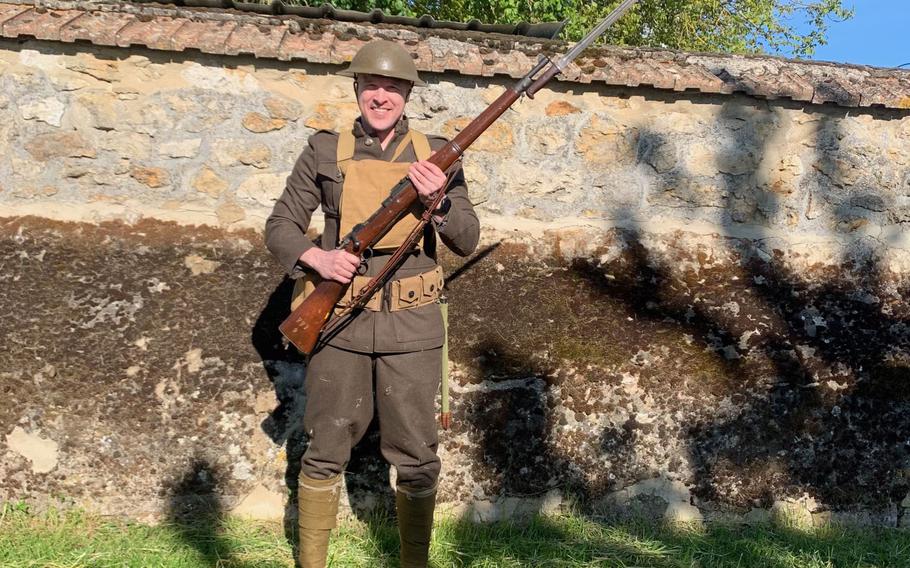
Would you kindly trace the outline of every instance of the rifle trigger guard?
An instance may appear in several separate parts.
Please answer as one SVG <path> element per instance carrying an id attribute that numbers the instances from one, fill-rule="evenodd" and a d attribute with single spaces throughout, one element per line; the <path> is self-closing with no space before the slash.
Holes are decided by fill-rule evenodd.
<path id="1" fill-rule="evenodd" d="M 361 258 L 360 263 L 356 271 L 358 275 L 365 275 L 367 271 L 368 267 L 368 261 L 373 257 L 374 253 L 373 248 L 365 248 L 361 254 Z"/>

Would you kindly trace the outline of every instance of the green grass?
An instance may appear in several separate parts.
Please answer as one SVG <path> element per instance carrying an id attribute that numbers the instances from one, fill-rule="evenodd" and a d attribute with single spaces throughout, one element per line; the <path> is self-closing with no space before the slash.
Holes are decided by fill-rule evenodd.
<path id="1" fill-rule="evenodd" d="M 885 529 L 851 529 L 832 527 L 805 531 L 767 526 L 749 527 L 717 525 L 685 530 L 639 522 L 608 523 L 579 516 L 540 517 L 529 523 L 478 525 L 450 518 L 438 520 L 431 555 L 436 567 L 684 567 L 837 568 L 910 567 L 910 532 Z M 280 523 L 259 523 L 229 519 L 151 526 L 102 518 L 75 511 L 31 515 L 24 507 L 5 506 L 0 514 L 0 568 L 101 568 L 105 567 L 178 568 L 201 567 L 242 568 L 293 567 L 292 550 Z M 397 567 L 397 531 L 389 520 L 366 523 L 351 520 L 334 532 L 330 553 L 330 567 Z"/>

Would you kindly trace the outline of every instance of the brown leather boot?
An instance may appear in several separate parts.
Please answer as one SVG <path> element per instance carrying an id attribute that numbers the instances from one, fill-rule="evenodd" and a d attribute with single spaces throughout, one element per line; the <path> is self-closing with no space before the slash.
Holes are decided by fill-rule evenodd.
<path id="1" fill-rule="evenodd" d="M 341 488 L 341 475 L 320 481 L 301 474 L 298 479 L 299 545 L 298 559 L 301 568 L 326 568 L 328 546 L 331 529 L 335 528 Z"/>
<path id="2" fill-rule="evenodd" d="M 405 492 L 400 489 L 396 492 L 396 505 L 401 546 L 400 551 L 401 568 L 426 568 L 431 537 L 436 495 L 436 487 L 427 490 L 418 492 Z"/>

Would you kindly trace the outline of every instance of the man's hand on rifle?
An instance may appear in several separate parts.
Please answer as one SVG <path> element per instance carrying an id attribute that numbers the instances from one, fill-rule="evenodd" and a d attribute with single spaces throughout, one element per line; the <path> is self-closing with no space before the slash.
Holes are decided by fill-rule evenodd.
<path id="1" fill-rule="evenodd" d="M 343 250 L 338 249 L 327 251 L 314 247 L 309 249 L 300 256 L 300 262 L 316 271 L 321 277 L 327 280 L 334 280 L 343 284 L 351 281 L 360 264 L 360 257 Z"/>
<path id="2" fill-rule="evenodd" d="M 417 191 L 419 198 L 425 207 L 430 206 L 438 191 L 442 190 L 446 184 L 447 178 L 445 174 L 438 166 L 431 162 L 426 160 L 412 163 L 408 172 L 409 178 Z"/>

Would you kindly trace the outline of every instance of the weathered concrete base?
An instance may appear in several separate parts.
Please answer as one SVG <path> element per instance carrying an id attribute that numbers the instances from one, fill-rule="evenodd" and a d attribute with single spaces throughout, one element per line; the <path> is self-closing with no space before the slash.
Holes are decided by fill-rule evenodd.
<path id="1" fill-rule="evenodd" d="M 454 427 L 442 435 L 443 479 L 439 497 L 448 509 L 483 522 L 570 507 L 598 515 L 621 510 L 670 520 L 792 518 L 811 524 L 828 519 L 906 526 L 910 487 L 910 330 L 910 274 L 902 269 L 901 250 L 864 247 L 862 241 L 841 250 L 778 248 L 765 241 L 677 232 L 656 234 L 625 229 L 601 234 L 592 253 L 577 258 L 529 253 L 538 243 L 487 241 L 471 260 L 443 256 L 450 300 Z M 292 519 L 297 464 L 306 442 L 300 428 L 306 365 L 282 343 L 276 326 L 288 312 L 290 286 L 255 234 L 189 227 L 147 220 L 134 224 L 70 224 L 32 218 L 0 220 L 0 292 L 2 349 L 0 353 L 0 500 L 23 499 L 38 504 L 61 500 L 104 513 L 159 520 L 204 510 Z M 377 453 L 375 431 L 359 446 L 349 467 L 347 508 L 358 514 L 392 505 L 390 472 Z"/>

